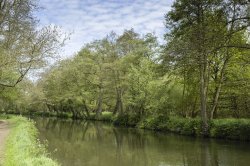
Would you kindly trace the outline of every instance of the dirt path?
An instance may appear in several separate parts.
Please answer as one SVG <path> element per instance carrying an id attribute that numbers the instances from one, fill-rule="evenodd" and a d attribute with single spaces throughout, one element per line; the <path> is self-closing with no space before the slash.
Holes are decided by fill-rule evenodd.
<path id="1" fill-rule="evenodd" d="M 8 122 L 3 120 L 0 120 L 0 164 L 1 166 L 3 161 L 4 155 L 4 150 L 5 142 L 10 130 L 9 127 Z"/>

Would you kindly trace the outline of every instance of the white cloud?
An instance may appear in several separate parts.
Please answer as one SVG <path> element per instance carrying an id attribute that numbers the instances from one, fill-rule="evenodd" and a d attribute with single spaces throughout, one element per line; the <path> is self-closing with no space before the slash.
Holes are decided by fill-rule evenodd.
<path id="1" fill-rule="evenodd" d="M 154 32 L 161 40 L 165 31 L 164 22 L 164 14 L 168 12 L 174 0 L 100 0 L 40 0 L 39 5 L 44 8 L 36 13 L 37 18 L 40 19 L 40 23 L 44 26 L 51 24 L 54 24 L 59 26 L 67 33 L 75 32 L 71 36 L 71 40 L 67 42 L 62 55 L 65 57 L 69 56 L 80 50 L 83 45 L 96 39 L 100 39 L 106 36 L 109 32 L 113 31 L 119 34 L 123 32 L 124 29 L 134 28 L 136 32 L 144 34 L 150 32 Z"/>

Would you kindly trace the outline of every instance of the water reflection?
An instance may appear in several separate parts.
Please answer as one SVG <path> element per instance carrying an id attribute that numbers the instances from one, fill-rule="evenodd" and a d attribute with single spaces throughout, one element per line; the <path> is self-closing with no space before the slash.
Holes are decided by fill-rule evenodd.
<path id="1" fill-rule="evenodd" d="M 200 166 L 198 165 L 207 166 L 248 166 L 250 162 L 250 143 L 226 141 L 220 140 L 199 139 L 195 138 L 160 133 L 149 131 L 124 128 L 117 128 L 102 122 L 76 121 L 68 120 L 61 120 L 50 118 L 36 118 L 35 120 L 40 133 L 41 140 L 48 140 L 48 149 L 54 159 L 55 159 L 64 166 L 149 166 Z"/>

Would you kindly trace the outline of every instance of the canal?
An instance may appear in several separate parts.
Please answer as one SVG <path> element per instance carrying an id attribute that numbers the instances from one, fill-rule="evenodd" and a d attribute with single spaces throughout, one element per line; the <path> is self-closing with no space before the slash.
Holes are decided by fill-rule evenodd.
<path id="1" fill-rule="evenodd" d="M 250 142 L 245 142 L 195 138 L 186 136 L 182 136 L 169 133 L 156 132 L 152 131 L 121 127 L 115 127 L 108 123 L 91 121 L 77 121 L 52 118 L 34 118 L 37 127 L 39 131 L 42 143 L 46 144 L 51 157 L 56 160 L 63 166 L 250 166 Z"/>

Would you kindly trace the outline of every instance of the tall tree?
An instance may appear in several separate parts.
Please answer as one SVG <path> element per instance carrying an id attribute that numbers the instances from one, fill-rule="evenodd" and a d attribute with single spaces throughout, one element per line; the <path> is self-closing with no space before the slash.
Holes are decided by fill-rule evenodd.
<path id="1" fill-rule="evenodd" d="M 234 34 L 238 33 L 240 31 L 245 31 L 249 24 L 249 13 L 247 13 L 249 1 L 242 0 L 244 1 L 203 0 L 193 0 L 195 1 L 187 0 L 178 0 L 173 3 L 173 8 L 166 16 L 166 26 L 170 29 L 170 33 L 166 35 L 170 38 L 170 43 L 175 43 L 182 46 L 172 50 L 172 55 L 179 57 L 187 57 L 185 58 L 178 58 L 188 65 L 191 58 L 195 65 L 191 65 L 198 68 L 200 89 L 199 91 L 200 97 L 200 104 L 203 133 L 204 135 L 208 135 L 208 127 L 207 102 L 210 74 L 210 65 L 214 63 L 213 55 L 218 58 L 218 52 L 223 55 L 223 64 L 221 70 L 220 79 L 222 82 L 225 68 L 229 59 L 229 49 L 223 50 L 221 48 L 230 48 L 235 47 L 240 48 L 242 47 L 247 48 L 249 46 L 232 43 Z M 218 97 L 220 89 L 221 83 L 219 85 L 216 89 L 216 93 L 214 99 L 212 111 L 213 113 L 218 101 Z"/>

